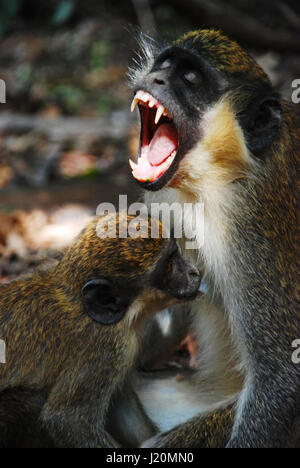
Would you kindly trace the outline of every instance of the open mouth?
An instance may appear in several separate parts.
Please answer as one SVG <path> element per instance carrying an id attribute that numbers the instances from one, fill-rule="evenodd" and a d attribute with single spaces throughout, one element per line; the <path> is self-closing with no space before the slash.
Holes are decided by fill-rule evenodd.
<path id="1" fill-rule="evenodd" d="M 131 104 L 132 113 L 138 104 L 141 117 L 141 135 L 138 159 L 137 164 L 129 160 L 133 176 L 139 181 L 143 183 L 156 181 L 164 175 L 173 163 L 178 149 L 178 134 L 170 114 L 166 108 L 154 97 L 146 91 L 138 90 Z"/>

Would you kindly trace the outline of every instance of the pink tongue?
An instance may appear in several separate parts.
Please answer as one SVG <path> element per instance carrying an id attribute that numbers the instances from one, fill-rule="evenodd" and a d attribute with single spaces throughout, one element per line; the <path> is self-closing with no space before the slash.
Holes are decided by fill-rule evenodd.
<path id="1" fill-rule="evenodd" d="M 177 149 L 178 142 L 177 137 L 177 132 L 173 124 L 169 123 L 166 123 L 159 126 L 154 135 L 149 146 L 149 152 L 147 156 L 149 163 L 154 166 L 158 166 L 171 155 L 173 151 Z"/>

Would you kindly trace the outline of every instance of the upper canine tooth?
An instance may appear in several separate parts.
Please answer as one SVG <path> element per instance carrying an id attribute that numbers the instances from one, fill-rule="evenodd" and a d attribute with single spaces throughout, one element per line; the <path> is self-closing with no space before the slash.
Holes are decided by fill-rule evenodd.
<path id="1" fill-rule="evenodd" d="M 157 110 L 155 118 L 155 123 L 156 125 L 159 121 L 164 112 L 165 109 L 163 105 L 159 105 L 157 109 Z"/>
<path id="2" fill-rule="evenodd" d="M 135 96 L 131 104 L 131 111 L 132 113 L 135 109 L 139 100 L 139 99 Z"/>

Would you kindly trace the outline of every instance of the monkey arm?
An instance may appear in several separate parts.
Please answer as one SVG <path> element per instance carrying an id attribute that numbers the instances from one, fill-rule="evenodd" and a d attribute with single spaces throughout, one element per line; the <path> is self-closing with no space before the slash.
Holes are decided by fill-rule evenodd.
<path id="1" fill-rule="evenodd" d="M 143 442 L 158 433 L 158 429 L 146 414 L 140 399 L 134 391 L 131 382 L 127 381 L 123 389 L 119 392 L 114 397 L 109 410 L 107 420 L 107 428 L 110 434 L 111 434 L 121 443 L 123 447 L 138 447 Z"/>
<path id="2" fill-rule="evenodd" d="M 80 369 L 75 368 L 70 369 L 62 374 L 53 388 L 50 393 L 47 401 L 44 406 L 40 417 L 42 425 L 50 435 L 53 440 L 55 447 L 68 448 L 116 448 L 120 446 L 108 432 L 104 429 L 106 414 L 111 396 L 110 391 L 111 381 L 96 370 L 92 376 L 90 372 L 84 372 L 85 365 Z"/>
<path id="3" fill-rule="evenodd" d="M 0 393 L 0 448 L 31 448 L 52 447 L 52 442 L 41 429 L 38 423 L 38 418 L 45 401 L 44 395 L 24 388 L 14 388 L 5 390 Z"/>
<path id="4" fill-rule="evenodd" d="M 299 446 L 299 393 L 298 388 L 295 384 L 297 376 L 292 374 L 291 368 L 290 371 L 280 375 L 280 371 L 271 377 L 268 383 L 264 382 L 262 377 L 258 378 L 244 389 L 240 396 L 236 418 L 231 437 L 229 442 L 226 448 L 294 448 Z"/>
<path id="5" fill-rule="evenodd" d="M 213 413 L 206 416 L 198 416 L 189 420 L 185 423 L 176 427 L 168 432 L 158 435 L 142 444 L 142 448 L 224 448 L 228 442 L 230 438 L 234 420 L 234 404 L 230 404 L 229 406 L 218 410 Z"/>

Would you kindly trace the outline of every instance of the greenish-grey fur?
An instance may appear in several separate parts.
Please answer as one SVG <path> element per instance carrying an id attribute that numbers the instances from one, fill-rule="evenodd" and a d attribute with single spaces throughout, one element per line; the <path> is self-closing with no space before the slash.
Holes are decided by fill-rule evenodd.
<path id="1" fill-rule="evenodd" d="M 163 189 L 147 196 L 148 201 L 205 202 L 207 221 L 204 245 L 200 245 L 194 255 L 205 274 L 208 286 L 208 297 L 215 305 L 219 314 L 228 322 L 230 339 L 238 355 L 243 378 L 240 393 L 233 410 L 227 413 L 224 438 L 224 411 L 217 410 L 214 415 L 202 416 L 150 441 L 148 446 L 161 447 L 192 447 L 207 446 L 250 447 L 277 447 L 296 446 L 299 434 L 300 366 L 292 362 L 293 341 L 299 338 L 300 322 L 300 270 L 299 195 L 300 119 L 297 107 L 280 100 L 273 89 L 266 74 L 241 47 L 217 31 L 201 30 L 185 35 L 173 44 L 151 47 L 152 53 L 145 67 L 140 66 L 133 78 L 133 84 L 140 90 L 146 82 L 147 90 L 159 100 L 159 92 L 164 98 L 163 104 L 170 112 L 183 106 L 183 92 L 176 102 L 175 86 L 168 95 L 168 87 L 172 86 L 168 74 L 176 60 L 177 49 L 207 60 L 208 67 L 196 71 L 210 74 L 213 66 L 213 80 L 220 80 L 219 94 L 214 94 L 211 103 L 201 103 L 194 88 L 187 86 L 192 103 L 186 99 L 186 115 L 193 115 L 194 140 L 187 152 Z M 151 68 L 162 52 L 172 50 L 167 69 L 154 68 L 155 81 L 151 82 Z M 213 425 L 214 435 L 208 430 L 210 421 L 219 419 L 221 426 Z M 198 127 L 195 123 L 195 102 L 199 105 Z M 191 126 L 181 118 L 180 123 L 187 132 Z M 258 109 L 262 110 L 262 123 L 256 113 Z M 214 119 L 202 121 L 203 117 L 211 117 L 214 110 Z M 199 96 L 206 92 L 200 84 Z"/>

